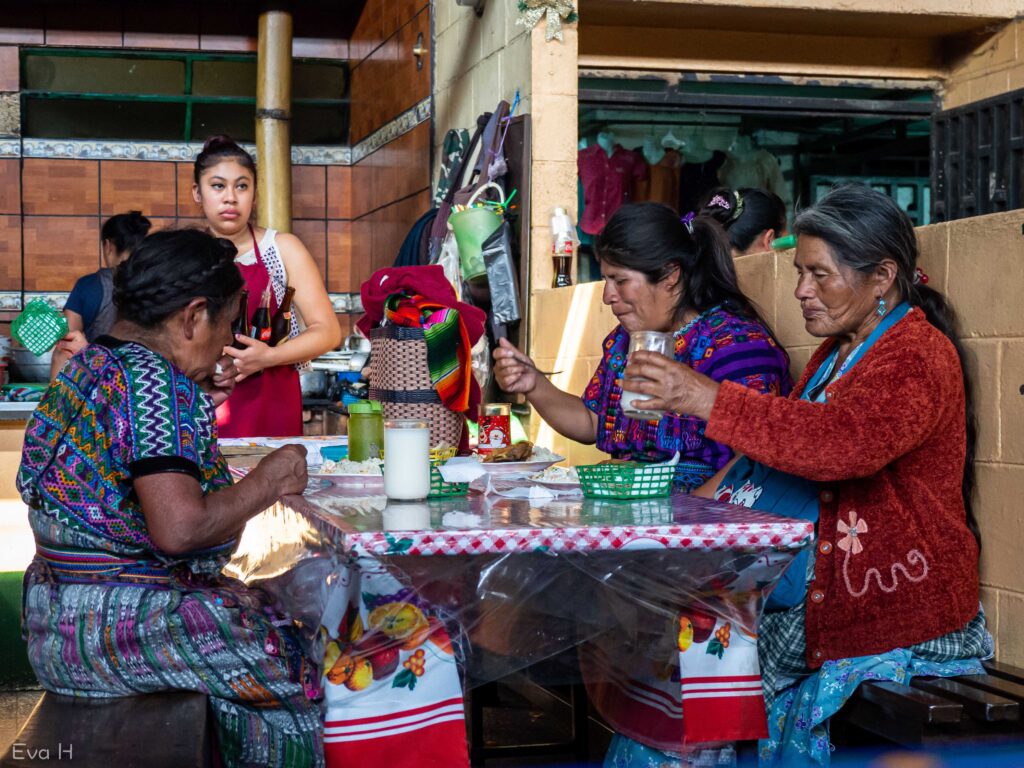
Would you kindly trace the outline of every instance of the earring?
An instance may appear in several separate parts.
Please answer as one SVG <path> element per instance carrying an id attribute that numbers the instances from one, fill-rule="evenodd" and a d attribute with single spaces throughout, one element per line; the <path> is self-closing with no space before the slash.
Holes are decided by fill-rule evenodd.
<path id="1" fill-rule="evenodd" d="M 885 315 L 887 310 L 886 305 L 885 299 L 879 296 L 878 302 L 877 313 L 880 317 Z"/>

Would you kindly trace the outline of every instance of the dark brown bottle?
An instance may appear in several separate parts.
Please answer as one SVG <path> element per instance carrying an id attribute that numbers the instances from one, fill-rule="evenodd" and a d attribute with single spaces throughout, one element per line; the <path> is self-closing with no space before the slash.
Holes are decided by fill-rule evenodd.
<path id="1" fill-rule="evenodd" d="M 269 342 L 271 335 L 270 296 L 270 288 L 268 287 L 262 294 L 260 305 L 252 317 L 251 334 L 252 338 L 265 342 Z"/>
<path id="2" fill-rule="evenodd" d="M 248 291 L 244 289 L 241 292 L 238 314 L 232 325 L 232 347 L 239 349 L 244 349 L 245 345 L 237 340 L 237 335 L 251 336 L 251 332 L 248 314 Z"/>
<path id="3" fill-rule="evenodd" d="M 280 305 L 271 322 L 271 333 L 269 343 L 270 346 L 275 346 L 288 339 L 291 322 L 291 305 L 295 289 L 291 287 L 286 287 L 285 294 Z"/>

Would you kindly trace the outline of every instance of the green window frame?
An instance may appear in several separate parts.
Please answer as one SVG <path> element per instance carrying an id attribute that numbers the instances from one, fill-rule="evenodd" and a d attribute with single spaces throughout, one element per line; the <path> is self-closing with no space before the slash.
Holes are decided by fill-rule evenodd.
<path id="1" fill-rule="evenodd" d="M 196 63 L 256 63 L 256 54 L 216 54 L 193 52 L 149 51 L 131 51 L 103 49 L 45 48 L 23 48 L 20 52 L 22 127 L 30 125 L 33 105 L 47 100 L 88 102 L 92 106 L 108 104 L 112 107 L 133 103 L 155 105 L 183 105 L 182 125 L 176 135 L 146 140 L 200 142 L 209 134 L 223 131 L 204 129 L 201 134 L 196 132 L 195 113 L 207 106 L 250 106 L 255 110 L 255 90 L 251 96 L 200 94 L 194 93 Z M 73 58 L 120 61 L 135 60 L 142 62 L 173 62 L 182 64 L 183 70 L 180 93 L 138 92 L 129 88 L 88 91 L 32 88 L 29 69 L 33 63 L 47 58 Z M 328 143 L 344 146 L 349 145 L 349 111 L 350 107 L 348 62 L 340 60 L 293 58 L 293 65 L 299 65 L 298 71 L 293 68 L 293 91 L 309 92 L 311 83 L 297 82 L 305 66 L 321 68 L 338 68 L 342 89 L 338 95 L 306 95 L 292 99 L 292 115 L 325 110 L 330 115 L 332 110 L 337 111 L 340 141 Z M 24 132 L 24 138 L 71 138 L 35 134 L 32 130 Z M 87 138 L 97 140 L 131 140 L 123 136 L 111 137 L 96 135 Z M 242 136 L 243 140 L 252 141 L 251 137 Z"/>

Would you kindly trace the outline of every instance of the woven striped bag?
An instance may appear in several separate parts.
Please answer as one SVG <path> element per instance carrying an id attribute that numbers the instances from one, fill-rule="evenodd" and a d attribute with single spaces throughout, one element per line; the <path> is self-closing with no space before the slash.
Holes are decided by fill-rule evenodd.
<path id="1" fill-rule="evenodd" d="M 429 423 L 431 448 L 440 444 L 455 447 L 459 446 L 464 424 L 464 415 L 449 410 L 443 403 L 431 383 L 427 359 L 427 348 L 423 329 L 391 325 L 370 330 L 371 352 L 371 365 L 369 397 L 382 403 L 385 419 L 419 419 Z"/>

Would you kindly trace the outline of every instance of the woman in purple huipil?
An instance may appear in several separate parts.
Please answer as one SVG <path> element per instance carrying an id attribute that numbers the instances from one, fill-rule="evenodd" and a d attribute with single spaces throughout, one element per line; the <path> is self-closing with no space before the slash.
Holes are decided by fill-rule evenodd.
<path id="1" fill-rule="evenodd" d="M 648 462 L 668 461 L 677 450 L 682 456 L 675 475 L 675 488 L 688 492 L 703 484 L 732 458 L 731 449 L 704 436 L 705 421 L 688 415 L 666 414 L 654 422 L 626 418 L 620 407 L 622 372 L 626 362 L 630 332 L 647 330 L 673 333 L 675 359 L 717 381 L 732 380 L 766 393 L 786 395 L 792 387 L 788 357 L 754 307 L 738 287 L 729 241 L 719 222 L 706 215 L 680 217 L 671 209 L 655 202 L 621 206 L 595 241 L 604 282 L 603 300 L 611 309 L 619 323 L 603 342 L 602 359 L 582 398 L 559 389 L 538 372 L 531 359 L 503 339 L 494 354 L 497 384 L 507 392 L 522 393 L 551 428 L 574 441 L 596 445 L 615 458 Z"/>

